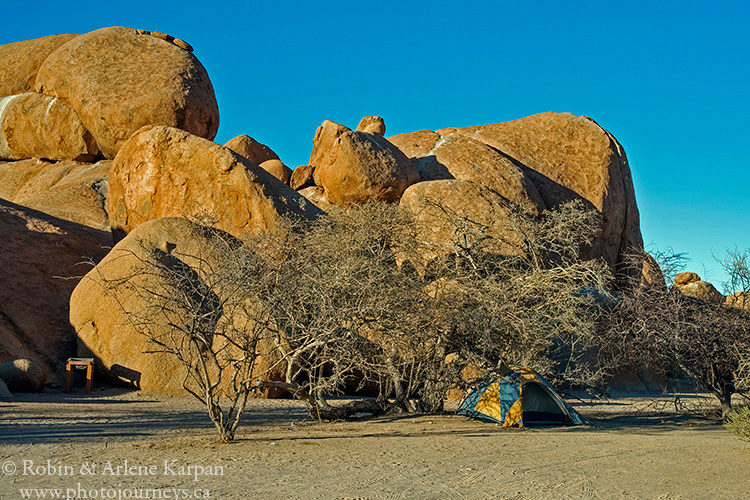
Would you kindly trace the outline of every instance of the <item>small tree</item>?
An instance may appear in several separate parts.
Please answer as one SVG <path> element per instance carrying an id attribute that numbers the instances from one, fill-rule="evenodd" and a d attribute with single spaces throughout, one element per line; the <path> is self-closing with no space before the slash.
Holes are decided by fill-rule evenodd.
<path id="1" fill-rule="evenodd" d="M 168 354 L 184 368 L 183 388 L 204 404 L 222 442 L 232 441 L 245 409 L 248 397 L 257 387 L 256 380 L 266 375 L 255 366 L 260 357 L 272 355 L 265 316 L 252 295 L 253 288 L 247 285 L 247 267 L 258 267 L 249 260 L 250 256 L 235 238 L 213 227 L 193 223 L 186 238 L 192 240 L 188 251 L 169 243 L 167 248 L 155 248 L 142 242 L 136 250 L 123 252 L 116 258 L 129 260 L 128 273 L 114 277 L 99 266 L 98 278 L 107 292 L 116 299 L 130 324 L 137 332 L 145 336 L 152 348 L 149 352 Z"/>

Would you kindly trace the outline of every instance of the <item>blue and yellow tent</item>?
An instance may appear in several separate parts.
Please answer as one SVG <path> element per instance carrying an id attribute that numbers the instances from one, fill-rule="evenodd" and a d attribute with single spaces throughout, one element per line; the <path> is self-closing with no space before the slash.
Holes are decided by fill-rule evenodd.
<path id="1" fill-rule="evenodd" d="M 475 389 L 470 391 L 461 404 L 457 413 L 488 422 L 500 424 L 502 427 L 538 425 L 579 425 L 585 422 L 584 418 L 568 405 L 542 376 L 528 367 L 511 367 L 506 374 L 494 380 L 488 380 Z"/>

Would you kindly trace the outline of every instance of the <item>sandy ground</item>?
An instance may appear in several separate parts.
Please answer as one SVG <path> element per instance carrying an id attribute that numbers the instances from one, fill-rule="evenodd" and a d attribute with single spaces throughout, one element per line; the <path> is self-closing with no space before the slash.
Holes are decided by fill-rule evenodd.
<path id="1" fill-rule="evenodd" d="M 23 498 L 25 487 L 29 498 L 55 498 L 54 488 L 59 488 L 59 498 L 587 498 L 750 498 L 750 443 L 737 439 L 707 415 L 708 400 L 694 394 L 682 397 L 679 413 L 669 397 L 618 398 L 593 405 L 573 404 L 594 423 L 590 426 L 537 429 L 504 429 L 453 415 L 400 417 L 322 424 L 306 419 L 303 407 L 293 400 L 252 401 L 236 443 L 225 445 L 216 444 L 212 428 L 200 404 L 186 397 L 166 397 L 111 389 L 95 391 L 91 395 L 52 393 L 19 396 L 11 402 L 0 402 L 0 499 Z"/>

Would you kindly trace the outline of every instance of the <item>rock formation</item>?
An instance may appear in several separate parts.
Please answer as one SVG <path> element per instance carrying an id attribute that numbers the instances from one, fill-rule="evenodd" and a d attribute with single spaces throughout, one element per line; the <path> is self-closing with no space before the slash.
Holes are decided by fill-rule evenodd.
<path id="1" fill-rule="evenodd" d="M 308 165 L 302 165 L 295 168 L 292 172 L 289 184 L 293 189 L 298 190 L 314 185 L 313 174 L 313 168 Z"/>
<path id="2" fill-rule="evenodd" d="M 55 217 L 108 232 L 109 226 L 107 211 L 107 181 L 112 160 L 105 160 L 92 164 L 67 161 L 52 163 L 40 160 L 23 160 L 15 162 L 0 163 L 0 198 L 46 213 Z"/>
<path id="3" fill-rule="evenodd" d="M 326 197 L 332 204 L 345 206 L 370 200 L 387 201 L 398 201 L 405 189 L 419 180 L 419 174 L 410 160 L 395 146 L 380 135 L 348 130 L 345 126 L 329 121 L 324 121 L 316 132 L 309 164 L 314 168 L 313 177 L 316 184 L 324 189 Z"/>
<path id="4" fill-rule="evenodd" d="M 279 215 L 291 214 L 310 220 L 323 213 L 300 195 L 254 163 L 223 146 L 178 129 L 161 126 L 147 126 L 135 133 L 118 153 L 110 172 L 108 200 L 110 221 L 113 233 L 118 239 L 145 221 L 168 216 L 186 217 L 207 214 L 216 219 L 218 228 L 240 237 L 247 233 L 256 233 L 277 227 Z"/>
<path id="5" fill-rule="evenodd" d="M 0 267 L 2 271 L 2 285 L 0 289 L 0 362 L 24 358 L 33 361 L 45 372 L 52 374 L 63 368 L 65 360 L 76 353 L 75 335 L 68 322 L 69 299 L 78 279 L 91 268 L 84 265 L 87 259 L 100 260 L 107 252 L 112 239 L 108 233 L 59 219 L 0 199 Z"/>
<path id="6" fill-rule="evenodd" d="M 0 76 L 0 97 L 18 94 L 34 90 L 34 85 L 39 68 L 47 57 L 61 46 L 77 36 L 72 34 L 61 34 L 0 45 L 0 66 L 3 70 Z"/>
<path id="7" fill-rule="evenodd" d="M 185 369 L 175 356 L 161 352 L 152 352 L 155 346 L 142 331 L 136 330 L 128 320 L 126 313 L 138 313 L 153 305 L 156 298 L 143 292 L 144 287 L 159 287 L 158 277 L 147 277 L 140 273 L 144 262 L 159 255 L 171 258 L 177 263 L 195 269 L 203 262 L 211 262 L 217 235 L 203 230 L 195 224 L 180 218 L 162 218 L 143 223 L 117 244 L 99 264 L 83 278 L 73 292 L 70 303 L 70 322 L 77 334 L 79 343 L 78 352 L 80 356 L 92 356 L 96 358 L 100 373 L 107 380 L 124 382 L 147 391 L 163 393 L 182 393 Z M 130 277 L 137 274 L 132 287 L 122 287 L 114 290 L 107 288 L 107 281 Z M 157 322 L 151 326 L 152 338 L 158 338 L 167 330 Z M 258 373 L 265 373 L 269 368 L 267 360 L 261 359 L 257 367 Z M 281 377 L 281 373 L 274 372 L 276 378 Z M 223 241 L 232 240 L 225 236 Z"/>
<path id="8" fill-rule="evenodd" d="M 99 153 L 98 147 L 92 135 L 83 125 L 77 115 L 66 101 L 33 92 L 23 94 L 0 97 L 0 159 L 13 160 L 32 158 L 42 158 L 54 160 L 76 160 L 89 161 L 95 159 Z"/>
<path id="9" fill-rule="evenodd" d="M 626 255 L 644 248 L 639 225 L 639 217 L 629 165 L 624 150 L 614 137 L 590 118 L 576 116 L 569 113 L 549 113 L 539 114 L 508 122 L 470 127 L 442 129 L 436 132 L 441 135 L 459 134 L 485 143 L 517 161 L 535 184 L 547 207 L 551 208 L 571 199 L 583 198 L 603 215 L 600 240 L 590 253 L 591 257 L 602 256 L 613 269 L 624 262 Z"/>
<path id="10" fill-rule="evenodd" d="M 13 392 L 28 393 L 38 392 L 42 390 L 46 381 L 47 376 L 43 369 L 29 359 L 17 359 L 0 364 L 0 379 L 2 379 L 9 390 Z"/>
<path id="11" fill-rule="evenodd" d="M 274 159 L 262 162 L 258 165 L 283 183 L 288 185 L 291 177 L 292 172 L 290 168 L 283 164 L 280 160 Z"/>
<path id="12" fill-rule="evenodd" d="M 244 134 L 242 134 L 232 139 L 225 144 L 226 147 L 248 159 L 255 164 L 260 164 L 269 160 L 279 160 L 278 155 L 269 147 Z"/>
<path id="13" fill-rule="evenodd" d="M 71 39 L 49 55 L 40 66 L 36 79 L 35 91 L 67 100 L 95 139 L 105 157 L 112 158 L 133 133 L 143 126 L 154 124 L 177 127 L 204 138 L 214 139 L 219 123 L 218 109 L 212 85 L 204 68 L 191 53 L 165 40 L 139 33 L 135 28 L 113 27 L 97 30 Z"/>
<path id="14" fill-rule="evenodd" d="M 521 206 L 533 214 L 539 215 L 546 207 L 538 190 L 519 165 L 506 155 L 481 142 L 456 133 L 444 135 L 429 131 L 421 131 L 389 137 L 389 140 L 413 160 L 420 174 L 422 181 L 446 179 L 468 180 L 484 185 L 509 200 Z"/>
<path id="15" fill-rule="evenodd" d="M 484 252 L 502 255 L 516 254 L 523 240 L 508 225 L 511 203 L 489 188 L 468 180 L 449 179 L 420 182 L 409 187 L 401 198 L 400 206 L 413 215 L 417 231 L 417 240 L 422 242 L 421 254 L 425 265 L 435 258 L 452 253 L 456 243 L 454 232 L 458 217 L 463 221 L 471 221 L 467 231 L 467 241 L 460 242 L 465 245 L 480 245 Z M 494 236 L 488 245 L 482 236 L 485 235 Z"/>
<path id="16" fill-rule="evenodd" d="M 378 116 L 364 116 L 360 121 L 356 129 L 358 131 L 384 136 L 386 131 L 385 123 L 383 118 Z"/>
<path id="17" fill-rule="evenodd" d="M 725 302 L 725 297 L 709 282 L 702 281 L 698 274 L 690 272 L 684 272 L 676 275 L 674 281 L 675 288 L 684 295 L 690 297 L 706 302 L 717 304 Z"/>

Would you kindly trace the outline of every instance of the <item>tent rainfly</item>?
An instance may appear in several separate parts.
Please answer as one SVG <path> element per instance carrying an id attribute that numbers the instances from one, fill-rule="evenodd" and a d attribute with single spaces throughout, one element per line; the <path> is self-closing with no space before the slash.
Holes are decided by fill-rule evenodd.
<path id="1" fill-rule="evenodd" d="M 503 427 L 545 425 L 579 425 L 585 423 L 585 419 L 565 402 L 545 379 L 531 368 L 525 367 L 511 367 L 504 375 L 496 379 L 486 381 L 477 388 L 470 391 L 456 412 L 482 421 L 499 424 Z"/>

